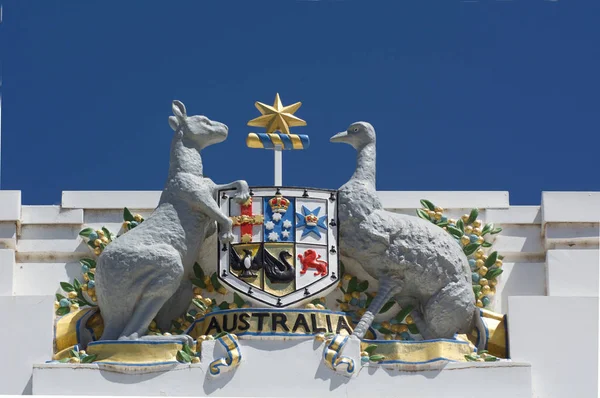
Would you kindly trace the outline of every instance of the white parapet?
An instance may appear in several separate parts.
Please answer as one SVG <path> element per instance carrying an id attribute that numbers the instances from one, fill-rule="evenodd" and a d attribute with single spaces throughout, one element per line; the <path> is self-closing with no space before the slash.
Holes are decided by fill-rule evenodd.
<path id="1" fill-rule="evenodd" d="M 534 398 L 562 398 L 566 397 L 589 398 L 598 398 L 598 299 L 587 297 L 510 297 L 508 304 L 508 316 L 509 338 L 511 356 L 514 361 L 528 361 L 532 367 L 532 386 Z"/>
<path id="2" fill-rule="evenodd" d="M 143 209 L 152 209 L 156 207 L 159 201 L 161 191 L 63 191 L 62 196 L 62 208 L 102 209 L 121 209 L 125 207 Z"/>
<path id="3" fill-rule="evenodd" d="M 20 220 L 21 214 L 21 191 L 0 191 L 0 222 L 11 221 L 15 222 Z"/>
<path id="4" fill-rule="evenodd" d="M 547 249 L 560 248 L 598 248 L 600 244 L 600 192 L 542 192 L 542 229 Z"/>
<path id="5" fill-rule="evenodd" d="M 385 209 L 409 209 L 420 208 L 420 199 L 426 199 L 446 209 L 457 209 L 486 208 L 503 209 L 509 207 L 509 194 L 505 191 L 479 191 L 475 192 L 461 191 L 376 191 Z"/>
<path id="6" fill-rule="evenodd" d="M 0 249 L 0 296 L 13 296 L 13 279 L 15 264 L 15 255 L 14 250 L 10 249 Z"/>
<path id="7" fill-rule="evenodd" d="M 53 333 L 52 329 L 54 296 L 35 297 L 25 296 L 4 297 L 0 296 L 0 318 L 2 322 L 0 329 L 0 355 L 3 359 L 0 363 L 0 395 L 6 394 L 25 395 L 32 393 L 32 364 L 37 363 L 42 363 L 51 358 Z"/>
<path id="8" fill-rule="evenodd" d="M 390 365 L 386 367 L 372 366 L 362 368 L 356 377 L 349 378 L 336 374 L 322 363 L 324 345 L 311 339 L 302 341 L 292 340 L 283 341 L 269 340 L 240 340 L 242 360 L 238 368 L 218 376 L 210 376 L 207 371 L 208 362 L 195 365 L 180 365 L 168 371 L 147 374 L 121 374 L 98 369 L 98 365 L 45 364 L 34 366 L 33 395 L 87 395 L 210 396 L 301 397 L 361 397 L 400 396 L 425 398 L 440 397 L 480 398 L 485 388 L 485 398 L 531 398 L 530 368 L 528 364 L 507 362 L 495 363 L 457 363 L 431 364 L 429 370 L 414 371 Z M 488 387 L 478 387 L 478 379 Z"/>
<path id="9" fill-rule="evenodd" d="M 600 250 L 549 250 L 547 253 L 547 292 L 549 296 L 566 296 L 595 297 L 599 297 L 599 280 L 600 258 Z"/>
<path id="10" fill-rule="evenodd" d="M 28 206 L 24 205 L 21 209 L 21 224 L 70 224 L 79 225 L 83 223 L 83 209 L 63 209 L 59 206 Z"/>

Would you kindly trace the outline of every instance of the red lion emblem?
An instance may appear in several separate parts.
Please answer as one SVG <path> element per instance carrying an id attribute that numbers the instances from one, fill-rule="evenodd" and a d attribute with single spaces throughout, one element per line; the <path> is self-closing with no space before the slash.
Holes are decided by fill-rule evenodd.
<path id="1" fill-rule="evenodd" d="M 305 274 L 309 268 L 313 268 L 317 270 L 313 275 L 327 276 L 327 271 L 328 263 L 320 259 L 321 255 L 317 254 L 315 250 L 309 249 L 304 252 L 304 255 L 300 254 L 297 256 L 302 264 L 302 269 L 299 274 Z"/>

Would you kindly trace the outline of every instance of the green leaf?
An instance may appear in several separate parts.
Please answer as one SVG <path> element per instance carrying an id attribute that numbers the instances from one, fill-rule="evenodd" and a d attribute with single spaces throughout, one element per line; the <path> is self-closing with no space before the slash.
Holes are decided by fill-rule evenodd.
<path id="1" fill-rule="evenodd" d="M 488 352 L 488 350 L 482 350 L 477 352 L 478 355 L 487 354 Z"/>
<path id="2" fill-rule="evenodd" d="M 204 311 L 208 308 L 207 307 L 203 301 L 197 299 L 193 299 L 192 302 L 194 305 L 203 311 Z"/>
<path id="3" fill-rule="evenodd" d="M 190 345 L 185 344 L 183 347 L 183 351 L 192 357 L 195 356 L 194 352 L 193 352 L 189 346 Z"/>
<path id="4" fill-rule="evenodd" d="M 489 242 L 485 241 L 482 243 L 482 247 L 487 248 L 492 247 L 492 244 Z"/>
<path id="5" fill-rule="evenodd" d="M 429 215 L 424 211 L 422 209 L 418 209 L 416 210 L 418 217 L 419 217 L 426 220 L 431 221 L 431 219 Z"/>
<path id="6" fill-rule="evenodd" d="M 240 308 L 245 304 L 245 302 L 238 294 L 234 292 L 233 299 L 235 304 Z"/>
<path id="7" fill-rule="evenodd" d="M 102 229 L 103 233 L 104 231 L 105 237 L 110 241 L 108 242 L 112 241 L 112 235 L 108 229 L 103 226 Z"/>
<path id="8" fill-rule="evenodd" d="M 340 287 L 341 292 L 344 294 L 346 294 L 346 290 L 342 287 Z"/>
<path id="9" fill-rule="evenodd" d="M 377 345 L 373 344 L 371 344 L 367 346 L 363 351 L 367 352 L 370 355 L 372 355 L 374 351 L 377 347 Z"/>
<path id="10" fill-rule="evenodd" d="M 464 233 L 464 223 L 462 219 L 458 219 L 457 224 L 456 222 L 456 226 L 461 232 L 461 237 Z"/>
<path id="11" fill-rule="evenodd" d="M 488 356 L 483 360 L 486 362 L 493 362 L 498 361 L 498 358 L 494 356 Z"/>
<path id="12" fill-rule="evenodd" d="M 83 300 L 79 299 L 75 299 L 75 302 L 81 307 L 88 305 L 90 305 L 90 304 Z"/>
<path id="13" fill-rule="evenodd" d="M 383 327 L 381 327 L 378 329 L 380 333 L 388 335 L 393 333 L 392 331 L 387 329 Z"/>
<path id="14" fill-rule="evenodd" d="M 504 256 L 500 255 L 498 255 L 498 259 L 500 260 L 504 260 Z"/>
<path id="15" fill-rule="evenodd" d="M 173 320 L 171 324 L 172 326 L 172 328 L 179 329 L 182 327 L 181 323 L 177 322 L 179 321 Z"/>
<path id="16" fill-rule="evenodd" d="M 124 221 L 135 221 L 135 219 L 133 215 L 126 206 L 123 211 L 123 217 Z"/>
<path id="17" fill-rule="evenodd" d="M 351 294 L 352 293 L 357 290 L 357 277 L 355 276 L 348 282 L 347 292 Z"/>
<path id="18" fill-rule="evenodd" d="M 441 221 L 437 224 L 436 225 L 441 228 L 446 227 L 450 224 L 449 223 L 446 219 L 446 221 Z"/>
<path id="19" fill-rule="evenodd" d="M 71 349 L 70 352 L 71 357 L 81 358 L 80 357 L 79 352 L 74 350 L 75 349 Z"/>
<path id="20" fill-rule="evenodd" d="M 59 362 L 60 363 L 66 363 L 70 361 L 70 358 L 62 358 L 64 359 L 60 359 Z"/>
<path id="21" fill-rule="evenodd" d="M 485 266 L 488 268 L 489 268 L 494 265 L 496 261 L 498 256 L 498 252 L 496 251 L 495 251 L 489 255 L 485 262 Z"/>
<path id="22" fill-rule="evenodd" d="M 194 274 L 196 278 L 203 280 L 205 276 L 204 272 L 199 264 L 196 262 L 195 264 L 194 262 L 193 268 Z"/>
<path id="23" fill-rule="evenodd" d="M 369 286 L 369 282 L 366 280 L 365 280 L 358 284 L 357 289 L 358 292 L 363 292 L 367 290 Z"/>
<path id="24" fill-rule="evenodd" d="M 206 285 L 202 279 L 196 278 L 192 278 L 191 280 L 192 284 L 198 287 L 205 289 L 206 287 Z"/>
<path id="25" fill-rule="evenodd" d="M 90 268 L 96 268 L 96 261 L 92 259 L 86 258 L 84 258 L 79 260 L 82 265 L 86 265 Z"/>
<path id="26" fill-rule="evenodd" d="M 78 292 L 80 289 L 81 291 L 81 283 L 79 282 L 77 278 L 75 278 L 73 284 L 74 289 Z"/>
<path id="27" fill-rule="evenodd" d="M 463 248 L 464 253 L 468 256 L 474 253 L 481 245 L 478 243 L 471 243 L 469 244 Z"/>
<path id="28" fill-rule="evenodd" d="M 344 276 L 345 272 L 345 267 L 342 261 L 339 261 L 339 265 L 340 269 L 339 267 L 340 272 L 339 277 L 340 279 Z"/>
<path id="29" fill-rule="evenodd" d="M 477 218 L 479 214 L 478 209 L 474 208 L 475 209 L 472 209 L 468 219 L 467 222 L 467 224 L 472 224 Z"/>
<path id="30" fill-rule="evenodd" d="M 229 309 L 229 303 L 225 301 L 223 301 L 218 307 L 222 310 L 224 310 Z"/>
<path id="31" fill-rule="evenodd" d="M 227 332 L 221 332 L 216 335 L 214 337 L 215 340 L 228 334 Z"/>
<path id="32" fill-rule="evenodd" d="M 93 355 L 88 355 L 81 359 L 81 363 L 90 363 L 97 359 L 97 355 L 95 354 L 91 354 Z"/>
<path id="33" fill-rule="evenodd" d="M 213 273 L 210 278 L 212 284 L 215 289 L 216 290 L 217 290 L 222 287 L 222 286 L 218 280 L 217 274 L 215 273 Z"/>
<path id="34" fill-rule="evenodd" d="M 496 278 L 503 273 L 503 270 L 499 268 L 492 268 L 494 269 L 490 269 L 486 274 L 485 278 L 489 280 Z"/>
<path id="35" fill-rule="evenodd" d="M 97 248 L 96 247 L 93 242 L 94 241 L 89 241 L 88 240 L 87 245 L 93 249 Z"/>
<path id="36" fill-rule="evenodd" d="M 476 296 L 477 296 L 482 289 L 482 286 L 480 285 L 474 285 L 473 288 L 473 290 Z"/>
<path id="37" fill-rule="evenodd" d="M 467 354 L 469 355 L 464 355 L 465 359 L 468 361 L 475 361 L 478 359 L 471 354 Z"/>
<path id="38" fill-rule="evenodd" d="M 386 358 L 382 355 L 373 355 L 369 357 L 370 362 L 371 361 L 378 362 L 383 360 Z"/>
<path id="39" fill-rule="evenodd" d="M 70 292 L 75 291 L 75 289 L 70 283 L 66 282 L 60 282 L 60 285 L 64 292 Z"/>
<path id="40" fill-rule="evenodd" d="M 70 312 L 70 308 L 68 307 L 59 307 L 56 311 L 56 315 L 62 316 L 68 314 Z"/>
<path id="41" fill-rule="evenodd" d="M 91 272 L 89 272 L 86 274 L 90 280 L 95 280 L 95 274 Z"/>
<path id="42" fill-rule="evenodd" d="M 492 223 L 487 223 L 484 227 L 482 231 L 482 236 L 484 236 L 488 233 L 494 228 L 494 224 Z"/>
<path id="43" fill-rule="evenodd" d="M 408 324 L 407 326 L 410 333 L 413 334 L 419 334 L 419 331 L 416 325 L 414 324 Z"/>
<path id="44" fill-rule="evenodd" d="M 497 234 L 501 232 L 502 230 L 502 228 L 500 227 L 498 227 L 494 229 L 490 232 L 493 236 L 493 234 Z"/>
<path id="45" fill-rule="evenodd" d="M 91 228 L 85 228 L 79 232 L 79 235 L 86 238 L 95 230 Z"/>
<path id="46" fill-rule="evenodd" d="M 427 210 L 434 211 L 435 209 L 435 207 L 433 203 L 427 200 L 423 199 L 419 201 L 423 207 L 429 209 Z"/>
<path id="47" fill-rule="evenodd" d="M 386 303 L 379 312 L 380 314 L 383 313 L 387 312 L 388 310 L 392 308 L 392 307 L 395 303 L 395 301 L 391 300 Z"/>
<path id="48" fill-rule="evenodd" d="M 180 362 L 186 363 L 190 363 L 192 360 L 191 356 L 184 351 L 180 350 L 177 353 L 177 360 Z"/>
<path id="49" fill-rule="evenodd" d="M 398 322 L 402 322 L 405 320 L 406 316 L 410 314 L 414 308 L 412 305 L 409 305 L 401 309 L 401 311 L 397 314 L 395 318 Z"/>
<path id="50" fill-rule="evenodd" d="M 65 298 L 66 298 L 66 297 L 62 295 L 57 293 L 56 296 L 56 301 L 59 301 Z"/>
<path id="51" fill-rule="evenodd" d="M 188 313 L 186 313 L 184 317 L 186 321 L 187 321 L 191 323 L 193 323 L 195 321 L 195 317 Z"/>
<path id="52" fill-rule="evenodd" d="M 448 226 L 447 229 L 448 232 L 452 235 L 459 239 L 462 237 L 463 233 L 459 228 L 451 226 Z"/>

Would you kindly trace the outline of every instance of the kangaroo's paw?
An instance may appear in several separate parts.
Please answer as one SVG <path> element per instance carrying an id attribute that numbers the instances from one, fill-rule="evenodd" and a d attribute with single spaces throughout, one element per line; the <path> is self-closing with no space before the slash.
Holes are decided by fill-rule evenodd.
<path id="1" fill-rule="evenodd" d="M 356 360 L 351 357 L 342 355 L 342 353 L 349 342 L 350 336 L 335 335 L 332 340 L 326 342 L 323 355 L 323 359 L 327 367 L 328 367 L 337 373 L 350 378 L 356 371 Z M 357 352 L 358 356 L 357 357 L 360 362 L 360 357 L 359 352 Z M 361 346 L 357 338 L 358 346 L 359 347 Z"/>

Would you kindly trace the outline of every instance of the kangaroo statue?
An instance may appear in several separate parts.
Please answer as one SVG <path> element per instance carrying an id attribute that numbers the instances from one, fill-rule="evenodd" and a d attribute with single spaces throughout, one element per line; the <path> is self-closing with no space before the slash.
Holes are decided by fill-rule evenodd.
<path id="1" fill-rule="evenodd" d="M 231 220 L 222 213 L 216 202 L 216 196 L 219 189 L 237 189 L 236 201 L 243 203 L 250 198 L 248 184 L 241 180 L 220 186 L 204 176 L 200 151 L 209 146 L 224 141 L 228 133 L 228 126 L 201 116 L 187 116 L 184 104 L 179 101 L 173 101 L 172 107 L 174 115 L 169 117 L 169 124 L 175 132 L 171 147 L 168 177 L 157 208 L 143 223 L 115 240 L 102 252 L 97 261 L 96 280 L 98 305 L 104 321 L 104 331 L 100 340 L 176 340 L 189 345 L 194 340 L 188 335 L 170 336 L 145 336 L 152 320 L 156 317 L 158 326 L 163 330 L 168 329 L 172 320 L 177 318 L 185 312 L 192 298 L 192 286 L 189 280 L 195 260 L 205 239 L 215 233 L 217 223 L 221 242 L 229 243 L 233 238 Z"/>

